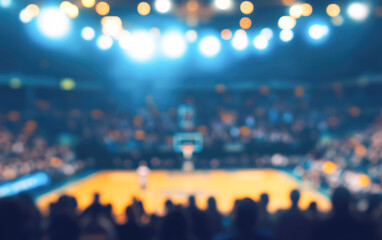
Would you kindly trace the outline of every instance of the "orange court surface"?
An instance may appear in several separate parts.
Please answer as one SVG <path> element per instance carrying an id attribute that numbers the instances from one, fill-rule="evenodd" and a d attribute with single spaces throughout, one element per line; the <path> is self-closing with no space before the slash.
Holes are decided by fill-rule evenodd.
<path id="1" fill-rule="evenodd" d="M 330 200 L 324 195 L 308 187 L 304 186 L 294 178 L 285 172 L 271 169 L 254 169 L 250 170 L 214 170 L 189 172 L 158 170 L 151 171 L 148 180 L 148 186 L 146 190 L 141 190 L 138 181 L 138 177 L 135 171 L 121 170 L 100 171 L 73 183 L 65 185 L 38 198 L 38 205 L 45 213 L 51 202 L 57 200 L 60 195 L 65 194 L 77 197 L 79 209 L 83 209 L 91 203 L 94 193 L 100 192 L 102 204 L 112 203 L 115 216 L 119 219 L 123 219 L 125 207 L 132 202 L 133 197 L 141 199 L 147 212 L 161 214 L 163 213 L 165 200 L 170 199 L 177 203 L 186 204 L 188 196 L 192 194 L 196 196 L 198 206 L 205 209 L 207 197 L 215 196 L 219 209 L 224 213 L 228 213 L 232 208 L 235 199 L 239 198 L 250 197 L 257 200 L 262 193 L 268 193 L 270 197 L 269 210 L 273 212 L 279 209 L 286 208 L 290 205 L 289 196 L 290 191 L 296 188 L 300 189 L 301 193 L 300 207 L 305 209 L 311 201 L 316 201 L 320 210 L 326 211 L 331 208 Z"/>

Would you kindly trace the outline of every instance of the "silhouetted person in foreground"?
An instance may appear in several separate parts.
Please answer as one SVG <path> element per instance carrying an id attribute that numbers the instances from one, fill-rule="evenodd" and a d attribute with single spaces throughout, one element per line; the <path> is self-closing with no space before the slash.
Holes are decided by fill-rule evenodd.
<path id="1" fill-rule="evenodd" d="M 258 228 L 260 233 L 261 232 L 264 235 L 269 237 L 273 237 L 274 234 L 273 233 L 274 223 L 272 217 L 267 208 L 269 203 L 269 196 L 267 193 L 263 193 L 260 197 L 260 201 L 259 205 L 260 211 L 259 224 Z"/>
<path id="2" fill-rule="evenodd" d="M 332 211 L 329 218 L 323 223 L 321 228 L 317 232 L 316 239 L 339 240 L 345 239 L 348 240 L 372 240 L 376 239 L 375 230 L 372 226 L 366 226 L 361 222 L 354 217 L 351 210 L 352 198 L 351 193 L 346 188 L 340 187 L 334 190 L 332 198 Z"/>
<path id="3" fill-rule="evenodd" d="M 249 198 L 245 198 L 238 201 L 232 220 L 234 225 L 234 230 L 227 233 L 216 236 L 215 240 L 263 240 L 268 238 L 260 235 L 256 232 L 256 225 L 258 220 L 259 214 L 259 210 L 258 206 L 256 202 Z"/>
<path id="4" fill-rule="evenodd" d="M 308 220 L 298 206 L 298 203 L 300 199 L 300 193 L 297 189 L 290 192 L 291 208 L 286 211 L 282 213 L 279 219 L 277 227 L 276 240 L 307 240 L 311 238 L 311 233 L 310 224 Z"/>
<path id="5" fill-rule="evenodd" d="M 51 217 L 49 226 L 48 233 L 50 240 L 78 240 L 79 238 L 80 233 L 80 229 L 79 225 L 77 221 L 72 215 L 66 214 L 58 214 Z"/>
<path id="6" fill-rule="evenodd" d="M 125 212 L 127 220 L 125 224 L 121 225 L 118 227 L 119 231 L 119 237 L 121 240 L 128 239 L 134 239 L 138 240 L 141 239 L 141 229 L 136 219 L 136 217 L 133 209 L 131 206 L 127 207 Z"/>
<path id="7" fill-rule="evenodd" d="M 200 240 L 207 240 L 211 239 L 211 237 L 208 225 L 206 214 L 197 207 L 196 202 L 195 196 L 189 196 L 188 202 L 187 213 L 191 221 L 191 225 L 192 233 L 194 236 Z"/>
<path id="8" fill-rule="evenodd" d="M 211 236 L 212 236 L 222 231 L 223 227 L 222 225 L 223 221 L 223 217 L 218 210 L 217 207 L 216 201 L 214 197 L 209 197 L 208 200 L 207 205 L 208 203 L 207 209 L 205 212 L 207 220 L 209 227 L 209 231 Z"/>
<path id="9" fill-rule="evenodd" d="M 188 220 L 181 208 L 175 207 L 164 217 L 163 221 L 159 235 L 159 240 L 193 240 L 196 238 L 193 238 L 190 232 L 190 225 Z"/>
<path id="10" fill-rule="evenodd" d="M 10 198 L 0 199 L 0 240 L 28 240 L 27 223 L 28 219 L 27 218 L 26 209 L 19 200 Z"/>

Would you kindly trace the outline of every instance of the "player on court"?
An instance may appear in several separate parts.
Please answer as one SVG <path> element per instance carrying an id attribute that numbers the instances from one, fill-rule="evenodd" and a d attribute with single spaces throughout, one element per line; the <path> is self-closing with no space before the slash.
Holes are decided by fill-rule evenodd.
<path id="1" fill-rule="evenodd" d="M 147 185 L 148 176 L 150 172 L 150 170 L 147 166 L 147 163 L 145 161 L 141 161 L 138 168 L 137 167 L 137 172 L 139 179 L 139 183 L 141 190 L 145 190 Z"/>

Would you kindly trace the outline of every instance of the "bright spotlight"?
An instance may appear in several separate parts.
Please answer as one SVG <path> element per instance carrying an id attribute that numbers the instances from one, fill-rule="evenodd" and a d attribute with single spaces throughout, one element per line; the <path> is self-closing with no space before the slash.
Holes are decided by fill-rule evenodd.
<path id="1" fill-rule="evenodd" d="M 294 35 L 293 31 L 289 29 L 284 29 L 286 30 L 282 30 L 280 33 L 280 39 L 284 42 L 288 42 L 292 40 L 294 36 Z"/>
<path id="2" fill-rule="evenodd" d="M 209 57 L 213 57 L 218 54 L 221 48 L 221 44 L 219 40 L 216 37 L 212 36 L 208 36 L 204 38 L 203 38 L 199 44 L 199 50 L 204 56 Z"/>
<path id="3" fill-rule="evenodd" d="M 256 48 L 260 50 L 262 50 L 266 48 L 267 48 L 268 44 L 268 41 L 266 37 L 260 35 L 255 38 L 253 43 L 255 47 Z"/>
<path id="4" fill-rule="evenodd" d="M 161 48 L 163 52 L 167 57 L 172 58 L 177 58 L 181 56 L 185 53 L 186 49 L 186 42 L 182 35 L 182 34 L 176 32 L 172 32 L 164 35 L 161 41 Z"/>
<path id="5" fill-rule="evenodd" d="M 11 6 L 12 2 L 11 0 L 0 0 L 0 7 L 5 8 L 7 8 Z"/>
<path id="6" fill-rule="evenodd" d="M 248 40 L 246 32 L 243 30 L 237 30 L 234 35 L 234 36 L 232 40 L 232 45 L 235 49 L 240 51 L 245 49 L 248 45 Z"/>
<path id="7" fill-rule="evenodd" d="M 232 0 L 214 0 L 214 4 L 215 8 L 222 11 L 226 11 L 231 9 L 233 5 Z"/>
<path id="8" fill-rule="evenodd" d="M 127 48 L 127 52 L 130 56 L 131 58 L 136 60 L 139 61 L 146 61 L 152 58 L 155 52 L 155 41 L 153 37 L 149 32 L 142 31 L 138 31 L 133 33 L 130 35 L 130 42 Z"/>
<path id="9" fill-rule="evenodd" d="M 65 36 L 69 32 L 70 28 L 70 21 L 69 17 L 62 12 L 57 8 L 48 8 L 42 10 L 37 19 L 37 25 L 40 31 L 47 37 L 56 39 L 57 38 L 61 38 Z"/>
<path id="10" fill-rule="evenodd" d="M 347 9 L 347 11 L 348 15 L 353 19 L 357 21 L 361 21 L 366 19 L 368 17 L 370 9 L 369 10 L 369 6 L 363 3 L 351 3 Z"/>
<path id="11" fill-rule="evenodd" d="M 156 11 L 158 11 L 160 13 L 166 13 L 170 11 L 172 7 L 172 5 L 171 0 L 156 0 L 154 4 Z"/>
<path id="12" fill-rule="evenodd" d="M 263 36 L 268 40 L 270 40 L 273 36 L 273 31 L 269 28 L 264 28 L 260 33 L 261 36 Z"/>
<path id="13" fill-rule="evenodd" d="M 323 37 L 328 34 L 329 30 L 327 26 L 323 25 L 314 24 L 316 25 L 312 25 L 309 29 L 309 33 L 310 37 L 317 40 L 322 38 Z"/>
<path id="14" fill-rule="evenodd" d="M 97 46 L 102 50 L 106 50 L 111 48 L 113 44 L 113 39 L 109 36 L 107 36 L 104 35 L 100 36 L 97 40 Z"/>
<path id="15" fill-rule="evenodd" d="M 95 36 L 95 32 L 93 28 L 89 27 L 86 27 L 82 29 L 81 34 L 83 38 L 84 39 L 88 41 L 92 40 L 92 38 L 93 40 Z"/>

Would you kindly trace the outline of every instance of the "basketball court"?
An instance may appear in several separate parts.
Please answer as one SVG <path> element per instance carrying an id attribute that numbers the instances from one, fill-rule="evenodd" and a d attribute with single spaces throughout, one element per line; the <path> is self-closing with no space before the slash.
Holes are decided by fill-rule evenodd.
<path id="1" fill-rule="evenodd" d="M 300 205 L 301 208 L 306 208 L 311 201 L 316 201 L 320 210 L 325 211 L 329 210 L 331 206 L 330 201 L 326 196 L 303 185 L 291 176 L 285 172 L 271 169 L 253 169 L 249 170 L 234 170 L 230 171 L 222 170 L 196 171 L 190 172 L 157 170 L 159 171 L 152 171 L 148 180 L 148 186 L 146 190 L 141 190 L 138 181 L 138 177 L 135 171 L 120 170 L 112 171 L 100 171 L 78 181 L 65 185 L 38 198 L 38 205 L 45 213 L 51 201 L 56 201 L 61 194 L 68 194 L 76 197 L 78 202 L 79 208 L 83 209 L 91 203 L 94 193 L 98 191 L 101 195 L 101 202 L 105 204 L 112 203 L 114 213 L 118 220 L 122 220 L 125 207 L 131 203 L 133 197 L 140 199 L 144 204 L 146 211 L 150 213 L 163 213 L 165 200 L 170 199 L 177 203 L 185 204 L 188 196 L 192 194 L 197 197 L 197 204 L 202 208 L 206 208 L 206 201 L 208 197 L 213 196 L 217 199 L 218 208 L 224 213 L 228 213 L 232 208 L 235 199 L 239 198 L 250 197 L 258 201 L 260 194 L 266 192 L 270 195 L 269 211 L 276 211 L 277 209 L 286 208 L 290 205 L 289 198 L 289 194 L 292 189 L 296 188 L 300 189 L 302 193 Z"/>

